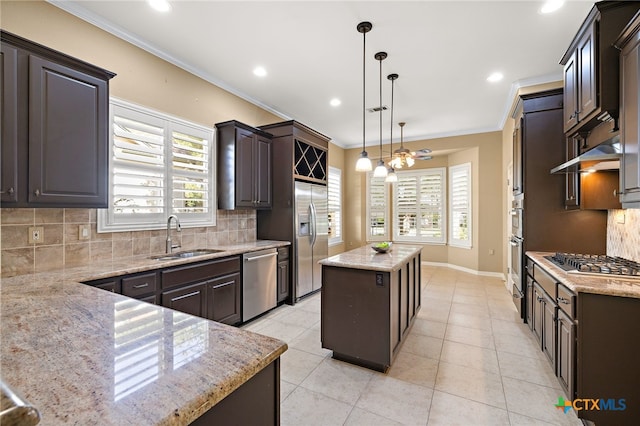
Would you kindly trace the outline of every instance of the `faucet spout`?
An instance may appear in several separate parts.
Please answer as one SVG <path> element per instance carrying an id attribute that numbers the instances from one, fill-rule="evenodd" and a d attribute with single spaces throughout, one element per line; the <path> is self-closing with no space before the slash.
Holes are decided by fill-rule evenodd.
<path id="1" fill-rule="evenodd" d="M 181 232 L 181 227 L 179 219 L 176 215 L 169 215 L 167 222 L 167 226 L 166 249 L 166 253 L 168 254 L 172 253 L 172 249 L 182 247 L 178 244 L 174 245 L 171 239 L 171 223 L 174 219 L 176 223 L 176 228 L 177 232 Z"/>

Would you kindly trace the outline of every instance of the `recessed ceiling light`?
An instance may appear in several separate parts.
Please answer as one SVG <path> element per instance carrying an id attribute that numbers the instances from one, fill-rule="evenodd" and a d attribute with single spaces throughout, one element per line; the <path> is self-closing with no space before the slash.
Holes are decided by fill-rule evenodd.
<path id="1" fill-rule="evenodd" d="M 263 77 L 267 75 L 267 72 L 265 68 L 261 66 L 259 66 L 255 68 L 254 67 L 253 74 L 259 77 Z"/>
<path id="2" fill-rule="evenodd" d="M 336 107 L 340 105 L 341 104 L 341 100 L 337 98 L 333 98 L 332 100 L 331 98 L 330 104 L 331 106 Z"/>
<path id="3" fill-rule="evenodd" d="M 155 10 L 161 12 L 167 12 L 171 10 L 171 6 L 169 2 L 166 0 L 147 0 L 148 4 Z"/>
<path id="4" fill-rule="evenodd" d="M 487 81 L 492 82 L 497 82 L 503 79 L 503 74 L 499 72 L 493 72 L 487 79 Z"/>
<path id="5" fill-rule="evenodd" d="M 564 3 L 564 0 L 547 0 L 544 4 L 540 10 L 540 13 L 546 14 L 554 12 L 562 7 Z"/>

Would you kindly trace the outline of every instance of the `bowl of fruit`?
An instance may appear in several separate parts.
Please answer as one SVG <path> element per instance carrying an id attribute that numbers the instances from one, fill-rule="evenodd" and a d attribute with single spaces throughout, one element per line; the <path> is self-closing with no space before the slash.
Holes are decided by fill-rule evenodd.
<path id="1" fill-rule="evenodd" d="M 386 253 L 391 250 L 392 244 L 391 242 L 376 242 L 371 245 L 371 248 L 375 251 L 379 253 Z"/>

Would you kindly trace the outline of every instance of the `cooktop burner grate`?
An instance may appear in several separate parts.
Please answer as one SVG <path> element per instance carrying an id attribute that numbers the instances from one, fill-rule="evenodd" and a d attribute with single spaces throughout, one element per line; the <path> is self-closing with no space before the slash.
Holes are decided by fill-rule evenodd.
<path id="1" fill-rule="evenodd" d="M 640 263 L 630 260 L 622 258 L 603 255 L 579 254 L 558 252 L 551 256 L 546 257 L 564 270 L 571 272 L 579 272 L 640 277 Z"/>

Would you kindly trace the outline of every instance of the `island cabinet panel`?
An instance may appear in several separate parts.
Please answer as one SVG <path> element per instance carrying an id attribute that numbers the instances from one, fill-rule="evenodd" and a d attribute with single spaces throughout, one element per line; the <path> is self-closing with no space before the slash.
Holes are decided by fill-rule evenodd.
<path id="1" fill-rule="evenodd" d="M 386 371 L 392 364 L 410 330 L 420 306 L 420 251 L 407 254 L 400 264 L 383 271 L 374 265 L 376 258 L 372 260 L 372 268 L 354 267 L 322 264 L 321 317 L 321 335 L 322 347 L 333 350 L 333 358 L 339 359 L 379 371 Z M 333 257 L 321 262 L 331 263 Z"/>

